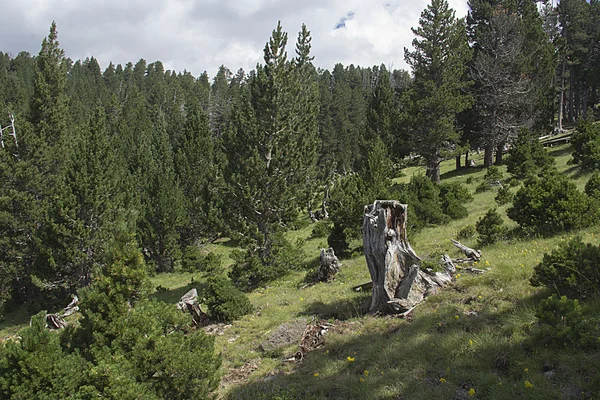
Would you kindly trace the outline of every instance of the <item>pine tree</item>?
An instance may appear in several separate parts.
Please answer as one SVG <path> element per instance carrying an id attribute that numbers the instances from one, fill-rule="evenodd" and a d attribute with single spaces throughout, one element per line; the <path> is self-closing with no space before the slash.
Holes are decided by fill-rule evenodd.
<path id="1" fill-rule="evenodd" d="M 185 206 L 187 214 L 187 223 L 181 235 L 184 244 L 192 244 L 201 239 L 218 237 L 226 228 L 223 221 L 223 171 L 223 167 L 218 152 L 217 139 L 212 137 L 207 116 L 198 103 L 191 102 L 186 109 L 186 121 L 179 141 L 175 161 L 176 172 L 185 196 Z"/>
<path id="2" fill-rule="evenodd" d="M 278 24 L 264 50 L 265 65 L 258 65 L 255 76 L 250 80 L 250 93 L 242 92 L 239 102 L 234 109 L 232 120 L 233 126 L 225 141 L 229 162 L 226 175 L 235 203 L 236 214 L 233 220 L 237 226 L 256 241 L 262 260 L 268 260 L 271 250 L 273 233 L 280 224 L 287 224 L 296 217 L 299 207 L 304 206 L 306 183 L 316 162 L 317 115 L 318 111 L 310 99 L 302 99 L 307 94 L 316 96 L 316 91 L 307 86 L 312 84 L 312 80 L 303 80 L 298 68 L 288 60 L 285 50 L 287 35 Z"/>
<path id="3" fill-rule="evenodd" d="M 452 154 L 453 145 L 458 139 L 455 124 L 456 114 L 470 106 L 470 97 L 463 92 L 470 85 L 464 79 L 467 64 L 471 56 L 471 52 L 468 46 L 464 24 L 455 18 L 455 14 L 445 0 L 432 0 L 431 4 L 422 12 L 419 27 L 411 30 L 419 37 L 413 40 L 414 51 L 405 50 L 405 60 L 413 68 L 414 80 L 413 87 L 407 91 L 404 100 L 409 106 L 405 115 L 412 129 L 411 140 L 416 152 L 423 156 L 427 165 L 427 174 L 435 183 L 440 181 L 439 163 Z"/>

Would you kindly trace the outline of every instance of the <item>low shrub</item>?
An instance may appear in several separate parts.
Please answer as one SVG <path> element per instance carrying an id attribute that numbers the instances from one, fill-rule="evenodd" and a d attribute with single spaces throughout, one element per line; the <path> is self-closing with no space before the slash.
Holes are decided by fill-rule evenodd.
<path id="1" fill-rule="evenodd" d="M 554 168 L 554 159 L 549 155 L 540 142 L 537 134 L 525 128 L 520 130 L 516 139 L 511 146 L 507 160 L 507 171 L 515 177 L 520 179 L 536 175 L 544 171 L 548 171 Z"/>
<path id="2" fill-rule="evenodd" d="M 598 215 L 598 211 L 584 194 L 578 190 L 574 183 L 562 174 L 549 174 L 538 178 L 529 178 L 517 192 L 514 199 L 512 207 L 507 210 L 507 215 L 516 222 L 526 231 L 542 234 L 549 234 L 581 228 L 590 225 L 596 221 Z"/>
<path id="3" fill-rule="evenodd" d="M 246 295 L 234 286 L 230 279 L 222 275 L 215 275 L 208 278 L 207 283 L 207 289 L 204 297 L 204 301 L 208 308 L 211 318 L 215 319 L 222 322 L 230 322 L 239 318 L 251 312 L 253 308 L 251 303 Z"/>
<path id="4" fill-rule="evenodd" d="M 497 166 L 489 166 L 483 178 L 483 180 L 476 188 L 476 193 L 479 193 L 491 190 L 494 184 L 502 180 L 503 176 L 502 174 Z"/>
<path id="5" fill-rule="evenodd" d="M 302 266 L 305 255 L 302 249 L 302 241 L 292 244 L 287 240 L 282 232 L 277 232 L 272 235 L 270 247 L 267 255 L 264 248 L 253 246 L 249 246 L 247 250 L 242 250 L 232 251 L 231 256 L 235 262 L 229 273 L 229 276 L 235 285 L 242 290 L 251 290 L 265 284 L 286 274 L 293 270 L 298 269 Z"/>
<path id="6" fill-rule="evenodd" d="M 513 201 L 514 197 L 514 194 L 506 187 L 503 186 L 499 188 L 495 198 L 496 203 L 500 206 L 507 204 Z"/>
<path id="7" fill-rule="evenodd" d="M 186 247 L 182 261 L 182 267 L 185 272 L 199 272 L 212 273 L 218 271 L 221 266 L 221 256 L 211 252 L 205 253 L 197 246 L 191 245 Z"/>
<path id="8" fill-rule="evenodd" d="M 478 243 L 482 246 L 492 244 L 500 240 L 505 231 L 503 224 L 503 220 L 499 213 L 494 209 L 490 209 L 486 214 L 477 221 L 476 225 L 476 229 L 478 233 Z"/>
<path id="9" fill-rule="evenodd" d="M 536 316 L 539 320 L 539 325 L 537 331 L 537 339 L 548 344 L 561 347 L 565 346 L 583 348 L 592 348 L 597 347 L 600 343 L 598 339 L 599 330 L 597 316 L 590 315 L 589 309 L 584 305 L 582 307 L 577 299 L 572 300 L 564 296 L 558 296 L 554 293 L 552 296 L 541 301 L 536 312 Z"/>
<path id="10" fill-rule="evenodd" d="M 600 247 L 584 243 L 580 237 L 576 237 L 568 242 L 562 244 L 549 254 L 544 254 L 542 261 L 534 269 L 534 274 L 531 279 L 531 284 L 535 286 L 545 286 L 558 292 L 558 294 L 581 299 L 599 295 L 600 291 Z"/>
<path id="11" fill-rule="evenodd" d="M 313 226 L 313 228 L 311 232 L 311 238 L 317 238 L 326 237 L 331 233 L 332 229 L 331 223 L 327 221 L 317 221 Z"/>
<path id="12" fill-rule="evenodd" d="M 600 172 L 597 171 L 592 174 L 585 186 L 584 191 L 587 196 L 600 200 Z"/>
<path id="13" fill-rule="evenodd" d="M 468 225 L 464 227 L 456 234 L 456 239 L 461 240 L 472 238 L 477 233 L 476 228 L 474 225 Z"/>
<path id="14" fill-rule="evenodd" d="M 584 169 L 600 169 L 600 124 L 595 123 L 590 119 L 582 119 L 572 136 L 571 143 L 574 150 L 572 154 L 572 162 L 579 165 Z"/>
<path id="15" fill-rule="evenodd" d="M 469 202 L 473 201 L 473 197 L 467 188 L 459 183 L 444 183 L 439 185 L 440 193 L 440 197 L 442 204 L 442 211 L 452 219 L 459 219 L 468 216 L 468 211 L 464 205 Z"/>

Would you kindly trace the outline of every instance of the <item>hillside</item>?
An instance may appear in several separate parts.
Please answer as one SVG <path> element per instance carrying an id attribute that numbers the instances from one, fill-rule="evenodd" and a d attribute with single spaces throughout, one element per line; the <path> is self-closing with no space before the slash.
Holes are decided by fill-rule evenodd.
<path id="1" fill-rule="evenodd" d="M 495 399 L 520 398 L 594 398 L 600 394 L 597 359 L 600 354 L 578 351 L 567 347 L 562 351 L 537 347 L 531 336 L 536 324 L 535 306 L 548 293 L 529 284 L 533 268 L 544 254 L 574 235 L 582 235 L 585 241 L 597 243 L 600 227 L 544 238 L 514 239 L 483 248 L 482 264 L 490 270 L 483 275 L 460 274 L 454 286 L 417 307 L 407 320 L 390 317 L 372 317 L 365 314 L 365 302 L 369 302 L 370 294 L 353 292 L 351 287 L 370 281 L 364 258 L 358 251 L 353 258 L 342 260 L 343 267 L 334 282 L 305 287 L 306 271 L 299 271 L 249 294 L 257 312 L 234 323 L 217 336 L 217 346 L 223 353 L 223 379 L 218 394 L 225 398 L 341 398 L 382 398 L 399 399 L 468 398 L 469 389 L 474 388 L 476 398 Z M 298 350 L 297 344 L 267 353 L 260 350 L 260 344 L 282 324 L 300 319 L 317 318 L 331 324 L 324 346 L 310 353 L 300 362 L 283 362 Z M 469 216 L 442 226 L 426 228 L 415 236 L 411 243 L 420 257 L 444 253 L 459 256 L 449 239 L 465 226 L 474 224 L 494 203 L 495 191 L 475 194 L 474 202 L 468 204 Z M 171 291 L 158 295 L 173 302 L 189 288 L 191 279 L 199 280 L 197 275 L 156 275 L 153 284 L 168 287 Z M 455 174 L 452 162 L 445 162 L 442 169 L 444 181 L 465 183 L 473 193 L 484 173 L 483 169 L 476 168 Z M 570 177 L 581 190 L 589 176 L 568 165 L 570 151 L 568 145 L 549 150 L 555 158 L 560 171 Z M 326 238 L 308 239 L 312 225 L 289 234 L 306 240 L 304 246 L 310 266 L 316 267 L 319 249 L 326 245 Z M 395 181 L 406 181 L 413 173 L 423 173 L 419 168 L 409 168 L 405 176 Z M 222 243 L 212 249 L 224 253 L 229 249 Z M 464 242 L 474 247 L 476 240 L 470 239 Z"/>

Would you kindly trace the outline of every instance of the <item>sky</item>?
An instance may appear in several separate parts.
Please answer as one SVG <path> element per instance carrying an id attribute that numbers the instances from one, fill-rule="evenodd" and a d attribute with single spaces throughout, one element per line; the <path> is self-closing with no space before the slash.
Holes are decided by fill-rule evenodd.
<path id="1" fill-rule="evenodd" d="M 234 72 L 241 68 L 249 72 L 262 60 L 264 47 L 279 19 L 288 36 L 288 56 L 292 58 L 298 32 L 303 22 L 311 32 L 313 62 L 318 67 L 330 69 L 337 63 L 367 66 L 384 64 L 393 69 L 408 69 L 404 60 L 404 47 L 410 47 L 414 36 L 409 28 L 417 26 L 421 11 L 428 5 L 427 0 L 3 0 L 1 9 L 3 20 L 0 26 L 0 50 L 15 56 L 22 50 L 36 55 L 53 19 L 57 23 L 60 46 L 65 50 L 66 56 L 74 60 L 95 56 L 103 70 L 111 60 L 114 64 L 136 63 L 141 57 L 149 63 L 160 59 L 166 68 L 179 72 L 186 70 L 197 76 L 206 70 L 212 78 L 220 65 L 224 65 Z M 465 17 L 467 10 L 466 0 L 448 0 L 458 17 Z"/>

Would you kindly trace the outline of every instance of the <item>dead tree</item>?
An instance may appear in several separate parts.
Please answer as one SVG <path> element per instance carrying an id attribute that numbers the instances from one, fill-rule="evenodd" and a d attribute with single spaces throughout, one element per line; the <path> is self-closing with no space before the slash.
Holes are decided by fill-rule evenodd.
<path id="1" fill-rule="evenodd" d="M 198 300 L 198 296 L 197 289 L 193 288 L 183 295 L 177 305 L 178 309 L 185 312 L 186 311 L 190 313 L 192 317 L 193 322 L 195 326 L 206 326 L 209 321 L 208 315 L 201 310 L 200 305 Z"/>
<path id="2" fill-rule="evenodd" d="M 46 322 L 47 326 L 51 329 L 64 329 L 68 324 L 65 319 L 67 317 L 80 310 L 78 306 L 79 301 L 77 296 L 73 294 L 72 300 L 61 312 L 53 314 L 46 314 Z"/>
<path id="3" fill-rule="evenodd" d="M 2 148 L 5 148 L 4 137 L 3 138 L 4 131 L 10 128 L 11 130 L 12 131 L 8 134 L 13 137 L 15 142 L 15 146 L 18 147 L 18 144 L 16 132 L 14 115 L 10 112 L 9 117 L 11 123 L 9 126 L 3 127 L 0 124 L 0 144 Z"/>
<path id="4" fill-rule="evenodd" d="M 463 252 L 468 259 L 472 261 L 479 261 L 481 257 L 482 254 L 480 250 L 476 250 L 468 247 L 457 241 L 453 239 L 451 239 L 452 243 Z"/>
<path id="5" fill-rule="evenodd" d="M 331 248 L 326 249 L 322 248 L 320 254 L 320 265 L 318 271 L 318 277 L 319 281 L 324 282 L 330 281 L 339 271 L 341 264 L 338 259 L 334 252 L 333 248 L 329 247 Z"/>
<path id="6" fill-rule="evenodd" d="M 451 272 L 439 273 L 428 273 L 420 269 L 421 260 L 412 248 L 407 239 L 406 223 L 407 219 L 407 205 L 391 200 L 377 200 L 372 204 L 365 207 L 363 223 L 363 237 L 364 251 L 372 282 L 372 298 L 370 308 L 370 313 L 388 312 L 399 313 L 412 309 L 428 295 L 436 293 L 438 289 L 448 284 L 452 279 Z"/>

